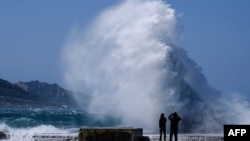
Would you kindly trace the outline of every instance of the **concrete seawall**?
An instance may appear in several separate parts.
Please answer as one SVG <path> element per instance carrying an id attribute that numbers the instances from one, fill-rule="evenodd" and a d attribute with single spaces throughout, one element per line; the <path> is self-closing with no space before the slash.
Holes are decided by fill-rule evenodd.
<path id="1" fill-rule="evenodd" d="M 41 134 L 33 136 L 34 141 L 159 141 L 159 134 L 143 134 L 143 129 L 141 128 L 80 128 L 78 133 L 73 134 L 69 135 L 57 134 Z M 223 135 L 200 134 L 179 134 L 178 137 L 178 141 L 224 141 Z M 169 135 L 167 135 L 166 141 L 169 141 Z M 174 137 L 173 136 L 173 141 L 174 141 Z"/>
<path id="2" fill-rule="evenodd" d="M 33 141 L 77 141 L 77 135 L 73 134 L 75 135 L 71 135 L 57 134 L 36 134 L 38 135 L 34 135 L 32 138 L 35 140 Z"/>
<path id="3" fill-rule="evenodd" d="M 74 135 L 62 135 L 58 134 L 56 135 L 37 135 L 33 137 L 34 141 L 79 141 L 77 135 L 73 136 Z M 223 137 L 221 136 L 210 136 L 201 135 L 203 136 L 189 135 L 179 135 L 178 137 L 178 141 L 224 141 Z M 159 141 L 159 135 L 144 135 L 144 138 L 141 138 L 141 140 L 148 141 Z M 167 136 L 166 141 L 169 141 L 169 136 Z M 174 137 L 173 140 L 174 141 Z"/>
<path id="4" fill-rule="evenodd" d="M 178 141 L 224 141 L 224 139 L 222 135 L 218 135 L 202 134 L 179 134 L 177 138 L 178 138 Z M 144 136 L 148 136 L 150 140 L 151 141 L 159 141 L 159 135 L 146 135 Z M 169 141 L 169 135 L 166 136 L 166 141 Z M 174 141 L 174 135 L 172 139 Z M 164 141 L 163 139 L 162 141 Z"/>

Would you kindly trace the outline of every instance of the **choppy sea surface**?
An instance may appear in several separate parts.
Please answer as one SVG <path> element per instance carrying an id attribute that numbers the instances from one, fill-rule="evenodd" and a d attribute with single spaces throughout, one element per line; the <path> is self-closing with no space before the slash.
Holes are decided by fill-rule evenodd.
<path id="1" fill-rule="evenodd" d="M 33 141 L 32 136 L 42 134 L 72 134 L 77 135 L 79 128 L 84 127 L 93 127 L 93 126 L 97 127 L 116 126 L 118 122 L 113 119 L 106 118 L 105 121 L 99 119 L 94 116 L 92 116 L 84 111 L 77 109 L 0 109 L 0 131 L 2 131 L 9 134 L 10 138 L 9 141 Z"/>

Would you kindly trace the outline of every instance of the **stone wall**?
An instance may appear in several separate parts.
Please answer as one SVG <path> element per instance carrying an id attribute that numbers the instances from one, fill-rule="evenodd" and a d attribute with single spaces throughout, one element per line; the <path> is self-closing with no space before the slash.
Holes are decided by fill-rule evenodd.
<path id="1" fill-rule="evenodd" d="M 79 131 L 78 137 L 78 141 L 140 141 L 142 136 L 143 136 L 143 129 L 141 128 L 135 128 L 137 129 L 131 128 L 81 128 Z"/>

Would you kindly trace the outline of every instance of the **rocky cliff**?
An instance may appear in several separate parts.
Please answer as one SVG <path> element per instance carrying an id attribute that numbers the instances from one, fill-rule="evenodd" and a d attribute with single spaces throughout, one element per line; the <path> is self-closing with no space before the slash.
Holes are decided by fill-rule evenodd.
<path id="1" fill-rule="evenodd" d="M 49 84 L 45 82 L 34 81 L 28 82 L 18 82 L 14 84 L 2 79 L 0 79 L 0 107 L 5 108 L 45 108 L 52 107 L 57 108 L 61 107 L 66 108 L 74 108 L 78 107 L 77 102 L 76 104 L 74 96 L 78 94 L 78 93 L 67 90 L 63 88 L 56 84 Z M 89 100 L 89 97 L 83 94 L 79 94 L 80 95 L 82 96 L 81 98 L 83 102 L 82 106 L 86 105 L 88 100 Z"/>
<path id="2" fill-rule="evenodd" d="M 26 91 L 19 87 L 5 80 L 1 79 L 0 80 L 0 107 L 3 108 L 33 108 L 54 107 L 58 107 L 59 105 L 50 102 L 43 98 L 39 96 Z"/>
<path id="3" fill-rule="evenodd" d="M 38 96 L 48 100 L 49 102 L 53 103 L 66 107 L 77 107 L 77 104 L 75 103 L 74 96 L 74 92 L 69 91 L 63 88 L 56 84 L 49 84 L 45 82 L 33 81 L 29 82 L 19 82 L 14 85 L 18 86 L 28 92 L 32 93 Z"/>

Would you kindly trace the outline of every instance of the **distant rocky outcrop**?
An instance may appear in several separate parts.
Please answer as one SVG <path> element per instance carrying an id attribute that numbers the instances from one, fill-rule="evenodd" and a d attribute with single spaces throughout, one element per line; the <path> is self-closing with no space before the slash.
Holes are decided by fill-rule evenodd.
<path id="1" fill-rule="evenodd" d="M 0 107 L 3 108 L 33 108 L 40 107 L 38 108 L 51 107 L 58 107 L 59 105 L 50 102 L 43 98 L 39 96 L 26 91 L 19 87 L 5 80 L 1 79 L 0 80 Z"/>
<path id="2" fill-rule="evenodd" d="M 19 82 L 15 84 L 17 86 L 28 92 L 36 95 L 43 98 L 48 100 L 49 102 L 54 103 L 58 105 L 60 105 L 64 107 L 78 107 L 78 105 L 75 100 L 75 95 L 76 95 L 80 96 L 84 104 L 85 103 L 88 101 L 88 96 L 83 94 L 70 91 L 65 89 L 61 87 L 57 84 L 49 84 L 45 82 L 35 81 L 31 81 L 29 82 Z"/>
<path id="3" fill-rule="evenodd" d="M 14 84 L 2 79 L 0 79 L 0 107 L 3 108 L 75 108 L 79 107 L 77 103 L 76 101 L 75 103 L 75 95 L 79 95 L 77 96 L 82 100 L 81 107 L 86 107 L 90 97 L 81 93 L 76 93 L 65 89 L 56 84 L 49 84 L 45 82 L 34 81 L 28 82 L 18 82 Z"/>

